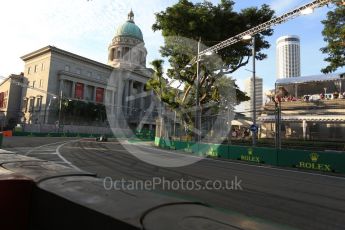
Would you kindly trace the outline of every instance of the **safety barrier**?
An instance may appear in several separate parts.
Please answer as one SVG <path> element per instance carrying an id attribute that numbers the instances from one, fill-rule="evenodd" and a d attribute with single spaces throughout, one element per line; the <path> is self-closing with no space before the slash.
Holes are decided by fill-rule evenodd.
<path id="1" fill-rule="evenodd" d="M 60 132 L 61 133 L 55 132 L 48 132 L 50 133 L 44 132 L 21 132 L 15 131 L 14 133 L 13 131 L 13 136 L 23 136 L 44 137 L 74 137 L 91 138 L 98 137 L 105 134 L 90 134 L 80 133 Z M 137 130 L 132 134 L 134 134 L 131 138 L 137 138 L 143 140 L 154 140 L 155 134 L 155 132 L 151 130 Z M 115 134 L 113 135 L 106 134 L 105 136 L 109 138 L 122 138 L 127 137 L 129 136 Z"/>
<path id="2" fill-rule="evenodd" d="M 198 143 L 165 139 L 156 137 L 155 140 L 155 145 L 167 149 L 179 150 L 192 153 L 199 156 L 216 157 L 220 158 L 244 161 L 254 163 L 266 164 L 278 166 L 289 167 L 327 172 L 345 173 L 345 152 L 327 151 L 314 151 L 290 149 L 278 149 L 265 147 L 254 147 L 203 143 Z"/>

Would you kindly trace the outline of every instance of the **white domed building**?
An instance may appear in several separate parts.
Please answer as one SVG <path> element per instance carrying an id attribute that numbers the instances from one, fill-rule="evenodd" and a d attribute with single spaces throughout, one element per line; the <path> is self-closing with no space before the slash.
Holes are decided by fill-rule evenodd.
<path id="1" fill-rule="evenodd" d="M 137 129 L 145 128 L 153 130 L 155 116 L 150 111 L 154 110 L 152 103 L 156 103 L 151 92 L 146 92 L 144 88 L 145 84 L 154 71 L 146 67 L 146 59 L 147 53 L 141 29 L 134 23 L 134 14 L 131 10 L 126 21 L 121 25 L 117 27 L 116 32 L 108 47 L 107 65 L 52 46 L 47 46 L 20 57 L 25 62 L 24 73 L 24 80 L 29 87 L 23 88 L 21 108 L 21 122 L 26 124 L 26 127 L 40 127 L 41 132 L 43 126 L 48 131 L 54 127 L 58 126 L 65 132 L 87 132 L 91 129 L 81 130 L 83 125 L 108 128 L 107 126 L 115 127 Z M 93 104 L 106 108 L 107 119 L 96 118 L 92 121 L 86 117 L 90 114 L 67 114 L 74 109 L 67 106 L 74 105 Z M 60 113 L 59 105 L 60 97 L 64 102 Z"/>
<path id="2" fill-rule="evenodd" d="M 146 67 L 146 62 L 147 50 L 146 50 L 142 32 L 140 28 L 135 24 L 134 19 L 134 14 L 131 10 L 128 16 L 128 20 L 120 26 L 119 26 L 113 39 L 108 49 L 109 51 L 108 64 L 116 68 L 135 68 L 139 67 L 144 68 Z"/>

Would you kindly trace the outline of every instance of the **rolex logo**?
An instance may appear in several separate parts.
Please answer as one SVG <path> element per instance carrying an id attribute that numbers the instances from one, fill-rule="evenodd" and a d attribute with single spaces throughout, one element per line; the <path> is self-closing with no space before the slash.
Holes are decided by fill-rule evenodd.
<path id="1" fill-rule="evenodd" d="M 253 155 L 253 150 L 254 149 L 250 148 L 248 150 L 248 155 Z"/>
<path id="2" fill-rule="evenodd" d="M 312 153 L 309 155 L 312 162 L 317 162 L 319 157 L 320 156 L 316 153 Z"/>

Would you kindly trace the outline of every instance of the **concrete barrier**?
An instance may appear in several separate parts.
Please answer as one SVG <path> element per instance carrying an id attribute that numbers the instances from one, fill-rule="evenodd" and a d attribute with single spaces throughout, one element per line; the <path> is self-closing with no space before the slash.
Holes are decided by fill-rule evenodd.
<path id="1" fill-rule="evenodd" d="M 206 225 L 208 229 L 279 229 L 283 227 L 276 224 L 244 216 L 234 212 L 222 212 L 204 204 L 189 201 L 152 192 L 137 190 L 125 191 L 105 188 L 103 180 L 89 173 L 80 171 L 52 163 L 14 154 L 0 154 L 0 176 L 7 178 L 2 187 L 0 179 L 0 194 L 5 194 L 5 198 L 9 197 L 6 207 L 11 211 L 4 214 L 9 221 L 0 223 L 2 229 L 56 230 L 67 229 L 100 229 L 104 230 L 117 229 L 148 229 L 152 230 L 159 229 L 173 230 L 182 229 L 204 229 Z M 25 178 L 15 178 L 10 175 L 25 175 Z M 1 206 L 0 210 L 6 210 Z"/>
<path id="2" fill-rule="evenodd" d="M 201 156 L 209 156 L 235 160 L 244 161 L 252 163 L 265 164 L 288 167 L 297 168 L 305 170 L 313 170 L 325 172 L 345 173 L 345 152 L 325 151 L 312 151 L 292 149 L 279 149 L 263 147 L 239 146 L 203 143 L 199 143 L 179 141 L 173 141 L 155 137 L 155 145 L 162 148 L 180 150 Z"/>
<path id="3" fill-rule="evenodd" d="M 4 169 L 0 167 L 0 220 L 0 229 L 26 229 L 29 224 L 29 209 L 31 200 L 32 192 L 34 185 L 31 179 L 27 178 L 23 176 Z"/>

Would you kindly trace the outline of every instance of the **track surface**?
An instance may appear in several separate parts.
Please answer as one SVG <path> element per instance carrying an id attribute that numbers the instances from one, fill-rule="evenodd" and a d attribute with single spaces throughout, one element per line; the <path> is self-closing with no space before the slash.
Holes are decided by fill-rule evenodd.
<path id="1" fill-rule="evenodd" d="M 174 191 L 158 190 L 158 192 L 187 199 L 201 201 L 209 204 L 214 207 L 240 213 L 248 216 L 278 223 L 300 229 L 345 229 L 345 178 L 283 169 L 257 166 L 233 162 L 205 159 L 188 166 L 176 168 L 163 168 L 144 163 L 133 156 L 118 142 L 97 143 L 99 142 L 81 140 L 60 144 L 50 144 L 52 149 L 60 145 L 59 152 L 68 162 L 81 169 L 95 173 L 100 177 L 110 177 L 114 179 L 139 180 L 149 180 L 155 177 L 164 178 L 168 180 L 178 180 L 182 178 L 190 180 L 231 180 L 236 176 L 242 183 L 243 190 L 236 191 L 232 190 L 192 191 L 182 190 Z M 141 150 L 167 157 L 171 156 L 166 151 L 147 146 L 139 146 Z M 15 150 L 15 145 L 12 139 L 12 144 L 6 143 L 4 149 Z M 21 145 L 25 145 L 24 141 L 20 141 Z M 170 154 L 173 159 L 175 154 Z M 30 154 L 35 154 L 33 150 Z"/>

